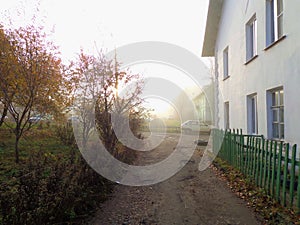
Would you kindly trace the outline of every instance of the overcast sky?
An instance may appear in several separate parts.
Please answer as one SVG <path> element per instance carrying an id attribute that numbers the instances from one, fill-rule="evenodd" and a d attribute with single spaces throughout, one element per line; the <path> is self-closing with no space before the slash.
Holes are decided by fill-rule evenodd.
<path id="1" fill-rule="evenodd" d="M 94 45 L 95 40 L 99 46 L 103 46 L 109 50 L 122 45 L 134 42 L 150 40 L 151 41 L 162 41 L 178 45 L 191 51 L 200 57 L 201 49 L 203 40 L 207 10 L 208 0 L 153 0 L 149 1 L 139 0 L 86 0 L 82 1 L 78 0 L 41 0 L 40 13 L 48 27 L 55 27 L 55 41 L 60 47 L 63 54 L 67 57 L 71 56 L 75 52 L 82 46 L 88 48 Z M 32 14 L 35 0 L 0 0 L 1 4 L 1 11 L 10 10 L 9 14 L 14 16 L 13 20 L 17 23 L 24 20 L 24 16 L 15 17 L 15 13 L 16 8 L 25 8 L 25 22 Z"/>
<path id="2" fill-rule="evenodd" d="M 38 16 L 38 21 L 42 20 L 47 30 L 54 30 L 53 37 L 55 44 L 59 46 L 62 55 L 65 60 L 72 59 L 79 51 L 81 47 L 91 52 L 94 48 L 96 42 L 97 47 L 109 51 L 120 46 L 136 42 L 145 41 L 160 41 L 175 44 L 190 51 L 200 58 L 204 35 L 208 3 L 208 0 L 153 0 L 149 1 L 141 0 L 61 0 L 40 0 Z M 7 15 L 12 17 L 12 22 L 17 26 L 29 22 L 32 15 L 35 11 L 33 10 L 36 4 L 37 0 L 0 0 L 2 19 L 4 23 L 6 19 L 2 15 Z M 178 77 L 177 83 L 182 86 L 187 87 L 192 85 L 189 79 L 184 79 L 180 78 L 180 71 L 174 71 L 174 68 L 164 68 L 152 65 L 151 69 L 146 66 L 141 71 L 145 73 L 156 74 L 163 73 L 166 78 L 169 74 L 176 83 L 174 78 Z M 16 12 L 18 8 L 19 13 Z"/>

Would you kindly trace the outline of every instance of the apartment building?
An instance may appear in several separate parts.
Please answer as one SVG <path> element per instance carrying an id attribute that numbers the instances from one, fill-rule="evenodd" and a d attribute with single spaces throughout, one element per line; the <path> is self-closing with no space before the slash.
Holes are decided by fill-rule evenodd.
<path id="1" fill-rule="evenodd" d="M 215 104 L 216 108 L 215 121 L 217 126 L 224 129 L 229 128 L 243 129 L 243 133 L 256 134 L 262 134 L 269 139 L 282 140 L 292 143 L 300 144 L 300 27 L 299 23 L 300 1 L 295 0 L 210 0 L 208 11 L 206 28 L 202 52 L 202 57 L 215 57 Z"/>

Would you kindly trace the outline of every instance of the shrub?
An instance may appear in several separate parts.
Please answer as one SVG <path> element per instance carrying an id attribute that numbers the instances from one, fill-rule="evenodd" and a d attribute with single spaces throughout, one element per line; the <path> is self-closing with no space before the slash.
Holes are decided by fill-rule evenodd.
<path id="1" fill-rule="evenodd" d="M 98 204 L 104 200 L 111 189 L 111 183 L 104 179 L 89 167 L 81 158 L 74 163 L 67 159 L 61 155 L 54 155 L 47 153 L 40 152 L 31 156 L 28 162 L 20 172 L 9 180 L 0 187 L 0 223 L 7 224 L 36 224 L 63 223 L 67 221 L 74 220 L 80 217 L 85 216 L 92 212 Z"/>
<path id="2" fill-rule="evenodd" d="M 62 143 L 66 145 L 71 147 L 76 148 L 76 142 L 75 137 L 73 131 L 72 125 L 71 123 L 67 123 L 63 125 L 56 126 L 55 131 L 55 135 L 59 138 Z"/>

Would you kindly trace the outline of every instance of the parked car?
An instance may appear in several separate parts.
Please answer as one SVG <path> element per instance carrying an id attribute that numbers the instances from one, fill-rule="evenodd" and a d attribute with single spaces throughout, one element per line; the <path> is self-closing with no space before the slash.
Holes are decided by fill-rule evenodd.
<path id="1" fill-rule="evenodd" d="M 181 124 L 181 130 L 186 133 L 199 132 L 209 133 L 211 129 L 211 126 L 201 121 L 195 120 L 188 120 Z"/>
<path id="2" fill-rule="evenodd" d="M 44 119 L 42 116 L 38 115 L 36 116 L 30 117 L 29 119 L 29 123 L 36 123 Z"/>
<path id="3" fill-rule="evenodd" d="M 42 121 L 49 121 L 53 120 L 53 117 L 50 115 L 36 115 L 29 118 L 29 120 L 30 123 L 36 123 Z"/>

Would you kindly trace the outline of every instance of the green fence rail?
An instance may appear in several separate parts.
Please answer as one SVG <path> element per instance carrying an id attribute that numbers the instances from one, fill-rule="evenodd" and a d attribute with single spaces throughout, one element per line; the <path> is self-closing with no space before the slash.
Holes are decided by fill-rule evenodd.
<path id="1" fill-rule="evenodd" d="M 261 135 L 244 135 L 241 130 L 223 131 L 224 130 L 212 129 L 213 139 L 213 148 L 214 152 L 218 152 L 219 157 L 238 169 L 246 176 L 253 180 L 256 185 L 264 189 L 268 195 L 269 195 L 284 206 L 296 209 L 297 212 L 300 213 L 300 174 L 299 170 L 300 166 L 300 161 L 296 159 L 297 145 L 290 146 L 290 144 L 282 141 L 268 140 Z"/>

